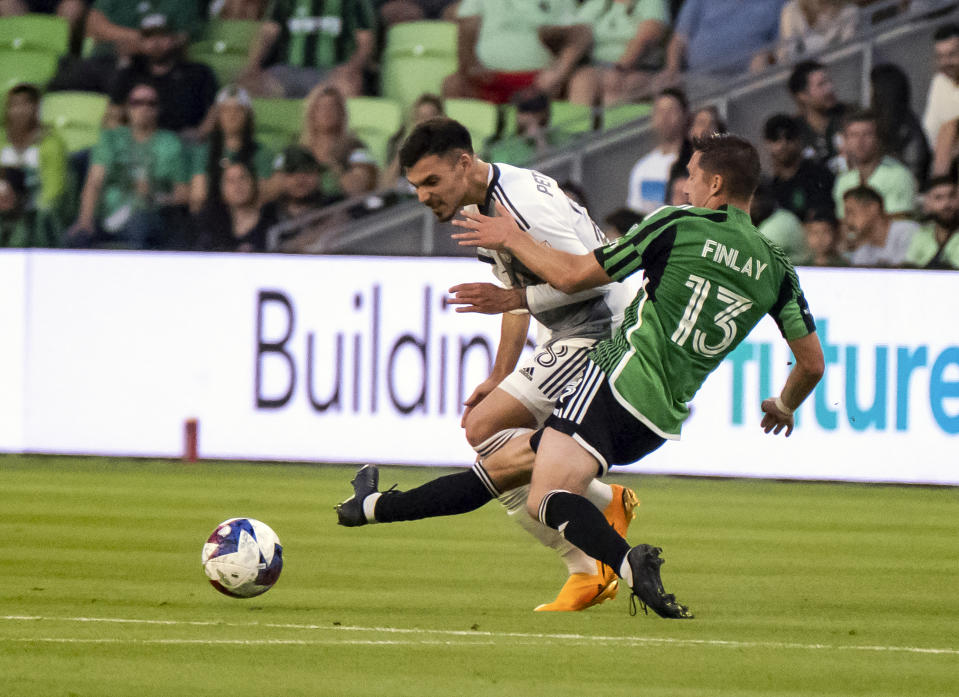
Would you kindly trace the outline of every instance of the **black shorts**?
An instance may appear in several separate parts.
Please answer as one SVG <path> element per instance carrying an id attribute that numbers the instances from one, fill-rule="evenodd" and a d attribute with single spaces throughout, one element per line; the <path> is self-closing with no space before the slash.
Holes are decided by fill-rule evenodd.
<path id="1" fill-rule="evenodd" d="M 625 409 L 617 400 L 611 389 L 606 375 L 595 363 L 589 362 L 582 378 L 569 384 L 558 400 L 556 407 L 543 425 L 572 437 L 599 461 L 599 477 L 606 473 L 609 467 L 634 463 L 660 447 L 666 441 Z M 537 451 L 542 433 L 542 429 L 532 436 L 531 443 L 532 450 Z"/>

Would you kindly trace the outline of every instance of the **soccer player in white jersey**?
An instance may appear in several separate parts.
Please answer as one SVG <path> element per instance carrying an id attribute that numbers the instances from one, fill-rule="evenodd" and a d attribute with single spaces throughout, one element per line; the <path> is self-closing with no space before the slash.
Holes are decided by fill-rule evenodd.
<path id="1" fill-rule="evenodd" d="M 499 497 L 512 519 L 561 556 L 571 574 L 554 601 L 535 608 L 541 611 L 576 611 L 616 595 L 616 573 L 566 541 L 561 534 L 524 514 L 528 485 L 501 494 L 483 468 L 482 461 L 518 437 L 524 440 L 548 418 L 564 386 L 583 371 L 589 350 L 597 340 L 609 338 L 622 321 L 623 311 L 633 294 L 624 285 L 613 284 L 571 295 L 552 289 L 507 253 L 480 249 L 479 258 L 489 264 L 503 287 L 487 283 L 470 283 L 452 287 L 451 303 L 467 306 L 462 310 L 502 314 L 501 336 L 492 372 L 468 397 L 461 425 L 479 458 L 472 469 L 390 497 L 388 512 L 363 511 L 353 497 L 336 507 L 341 525 L 416 519 L 439 514 L 434 505 L 452 488 L 474 489 L 479 486 Z M 474 154 L 468 130 L 453 119 L 436 117 L 417 126 L 400 149 L 400 161 L 421 202 L 432 209 L 439 221 L 450 221 L 463 207 L 494 215 L 496 201 L 503 205 L 520 227 L 548 246 L 576 254 L 586 253 L 606 243 L 605 237 L 583 208 L 567 198 L 554 180 L 536 171 L 483 161 Z M 594 480 L 585 495 L 623 535 L 639 502 L 631 489 Z M 520 362 L 532 315 L 542 328 L 533 355 Z M 359 477 L 377 477 L 376 469 L 368 466 Z"/>

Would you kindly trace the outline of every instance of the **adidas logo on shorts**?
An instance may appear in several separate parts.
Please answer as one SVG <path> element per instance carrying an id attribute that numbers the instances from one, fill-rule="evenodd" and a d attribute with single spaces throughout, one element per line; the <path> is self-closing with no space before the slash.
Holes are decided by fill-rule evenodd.
<path id="1" fill-rule="evenodd" d="M 531 365 L 527 367 L 523 368 L 518 372 L 532 382 L 533 379 L 533 369 Z"/>

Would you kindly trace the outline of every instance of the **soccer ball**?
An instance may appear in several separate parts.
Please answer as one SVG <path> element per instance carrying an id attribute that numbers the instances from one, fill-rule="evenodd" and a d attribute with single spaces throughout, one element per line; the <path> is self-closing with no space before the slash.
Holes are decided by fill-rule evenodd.
<path id="1" fill-rule="evenodd" d="M 201 558 L 204 570 L 214 588 L 226 595 L 236 598 L 249 598 L 265 593 L 277 582 L 282 569 L 282 546 L 275 532 L 266 524 L 251 518 L 232 518 L 219 524 L 203 546 Z"/>

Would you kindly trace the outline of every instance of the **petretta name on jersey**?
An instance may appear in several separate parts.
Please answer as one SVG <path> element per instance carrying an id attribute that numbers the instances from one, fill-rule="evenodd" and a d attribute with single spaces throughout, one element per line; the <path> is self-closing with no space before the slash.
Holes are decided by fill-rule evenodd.
<path id="1" fill-rule="evenodd" d="M 709 238 L 704 243 L 701 255 L 703 257 L 710 257 L 713 262 L 724 265 L 734 270 L 758 280 L 768 265 L 750 256 L 741 266 L 736 266 L 740 250 L 726 246 Z"/>

